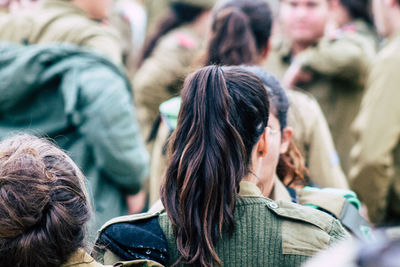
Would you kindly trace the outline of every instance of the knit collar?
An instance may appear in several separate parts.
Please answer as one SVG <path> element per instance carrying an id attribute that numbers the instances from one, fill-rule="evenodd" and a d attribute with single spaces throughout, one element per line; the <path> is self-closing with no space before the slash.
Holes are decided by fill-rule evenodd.
<path id="1" fill-rule="evenodd" d="M 241 181 L 240 183 L 240 187 L 239 196 L 244 197 L 263 197 L 263 196 L 260 189 L 257 186 L 257 185 L 251 182 L 245 181 Z"/>

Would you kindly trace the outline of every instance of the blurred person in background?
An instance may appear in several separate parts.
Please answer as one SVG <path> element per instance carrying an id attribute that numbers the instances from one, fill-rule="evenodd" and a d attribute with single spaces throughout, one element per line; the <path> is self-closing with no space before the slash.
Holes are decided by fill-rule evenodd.
<path id="1" fill-rule="evenodd" d="M 145 8 L 140 0 L 114 0 L 113 7 L 111 13 L 108 19 L 109 24 L 118 31 L 122 40 L 123 58 L 123 62 L 128 71 L 129 75 L 133 75 L 139 54 L 139 52 L 143 45 L 146 33 L 146 21 L 147 17 Z"/>
<path id="2" fill-rule="evenodd" d="M 379 33 L 387 39 L 387 43 L 378 54 L 372 65 L 367 84 L 367 90 L 362 102 L 361 109 L 353 125 L 354 130 L 357 141 L 351 152 L 353 165 L 350 174 L 350 182 L 352 187 L 358 194 L 361 200 L 366 204 L 371 221 L 378 225 L 400 225 L 400 219 L 400 106 L 398 102 L 400 95 L 400 77 L 398 73 L 400 65 L 400 0 L 373 0 L 373 6 L 374 20 Z"/>
<path id="3" fill-rule="evenodd" d="M 179 94 L 184 77 L 190 72 L 195 60 L 202 48 L 203 40 L 205 38 L 210 22 L 210 10 L 215 5 L 215 0 L 171 0 L 169 8 L 162 18 L 157 22 L 157 26 L 154 32 L 150 34 L 145 43 L 139 58 L 138 69 L 133 78 L 133 85 L 138 118 L 141 128 L 142 134 L 146 140 L 150 137 L 151 130 L 157 122 L 159 115 L 158 108 L 160 104 L 170 98 Z M 148 146 L 150 152 L 151 150 L 151 143 Z"/>
<path id="4" fill-rule="evenodd" d="M 108 17 L 111 10 L 113 0 L 41 0 L 38 9 L 34 10 L 27 10 L 6 16 L 2 16 L 0 20 L 0 40 L 14 42 L 22 44 L 31 44 L 55 42 L 63 42 L 70 43 L 89 48 L 93 51 L 105 56 L 116 64 L 122 64 L 122 53 L 121 38 L 115 30 L 102 22 Z"/>
<path id="5" fill-rule="evenodd" d="M 21 131 L 52 138 L 63 149 L 67 151 L 88 179 L 88 190 L 93 201 L 94 213 L 90 225 L 90 235 L 94 233 L 103 223 L 113 217 L 123 215 L 136 208 L 138 204 L 132 197 L 141 189 L 142 182 L 148 175 L 149 157 L 141 137 L 132 102 L 131 87 L 128 80 L 119 68 L 106 59 L 93 53 L 79 49 L 75 46 L 55 44 L 24 46 L 8 43 L 0 45 L 0 104 L 0 137 L 4 138 L 14 131 Z"/>
<path id="6" fill-rule="evenodd" d="M 286 87 L 290 88 L 299 87 L 313 94 L 319 103 L 327 119 L 338 154 L 346 175 L 349 169 L 349 157 L 350 149 L 354 141 L 350 134 L 351 125 L 359 109 L 369 69 L 370 62 L 375 54 L 376 44 L 376 36 L 372 27 L 372 21 L 368 12 L 367 0 L 281 0 L 279 19 L 283 33 L 284 39 L 276 41 L 273 47 L 271 55 L 266 65 L 268 71 L 278 76 Z"/>

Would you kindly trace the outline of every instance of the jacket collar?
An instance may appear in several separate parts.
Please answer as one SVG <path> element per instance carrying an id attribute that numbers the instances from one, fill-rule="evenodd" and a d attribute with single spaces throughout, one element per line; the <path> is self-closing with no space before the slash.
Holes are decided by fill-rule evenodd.
<path id="1" fill-rule="evenodd" d="M 263 197 L 263 196 L 260 189 L 257 186 L 257 185 L 251 182 L 245 181 L 241 181 L 240 183 L 240 187 L 239 196 L 244 197 Z"/>
<path id="2" fill-rule="evenodd" d="M 279 179 L 276 175 L 275 177 L 275 181 L 274 186 L 272 190 L 270 198 L 273 200 L 277 201 L 281 201 L 292 202 L 292 199 L 288 191 L 281 181 Z"/>
<path id="3" fill-rule="evenodd" d="M 78 249 L 70 258 L 67 262 L 60 267 L 72 267 L 70 266 L 79 267 L 102 267 L 104 266 L 98 263 L 82 249 Z"/>

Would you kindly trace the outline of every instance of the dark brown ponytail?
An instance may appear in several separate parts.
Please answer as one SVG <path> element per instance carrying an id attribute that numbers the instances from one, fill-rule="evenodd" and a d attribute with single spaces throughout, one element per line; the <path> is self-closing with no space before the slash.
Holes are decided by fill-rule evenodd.
<path id="1" fill-rule="evenodd" d="M 238 65 L 245 64 L 249 65 L 256 64 L 260 54 L 266 47 L 271 34 L 272 20 L 272 15 L 268 5 L 265 1 L 259 0 L 246 1 L 244 0 L 239 0 L 230 2 L 221 7 L 214 15 L 212 26 L 212 35 L 208 45 L 206 56 L 205 64 L 230 65 Z"/>
<path id="2" fill-rule="evenodd" d="M 267 94 L 261 82 L 255 76 L 239 67 L 223 67 L 209 66 L 198 71 L 186 79 L 182 94 L 182 105 L 178 119 L 178 124 L 171 141 L 172 156 L 161 191 L 161 198 L 173 226 L 176 237 L 176 244 L 181 256 L 177 263 L 189 264 L 195 266 L 211 266 L 215 263 L 221 266 L 221 262 L 215 250 L 216 243 L 221 236 L 223 229 L 229 233 L 234 232 L 234 223 L 233 214 L 239 189 L 239 182 L 248 173 L 250 154 L 259 137 L 264 131 L 268 121 L 269 108 Z"/>

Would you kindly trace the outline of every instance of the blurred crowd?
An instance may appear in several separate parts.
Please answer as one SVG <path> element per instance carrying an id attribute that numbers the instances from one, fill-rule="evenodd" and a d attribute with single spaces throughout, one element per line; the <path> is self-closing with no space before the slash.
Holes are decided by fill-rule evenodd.
<path id="1" fill-rule="evenodd" d="M 155 266 L 400 266 L 400 75 L 396 72 L 400 66 L 400 0 L 0 0 L 0 165 L 0 266 Z"/>

